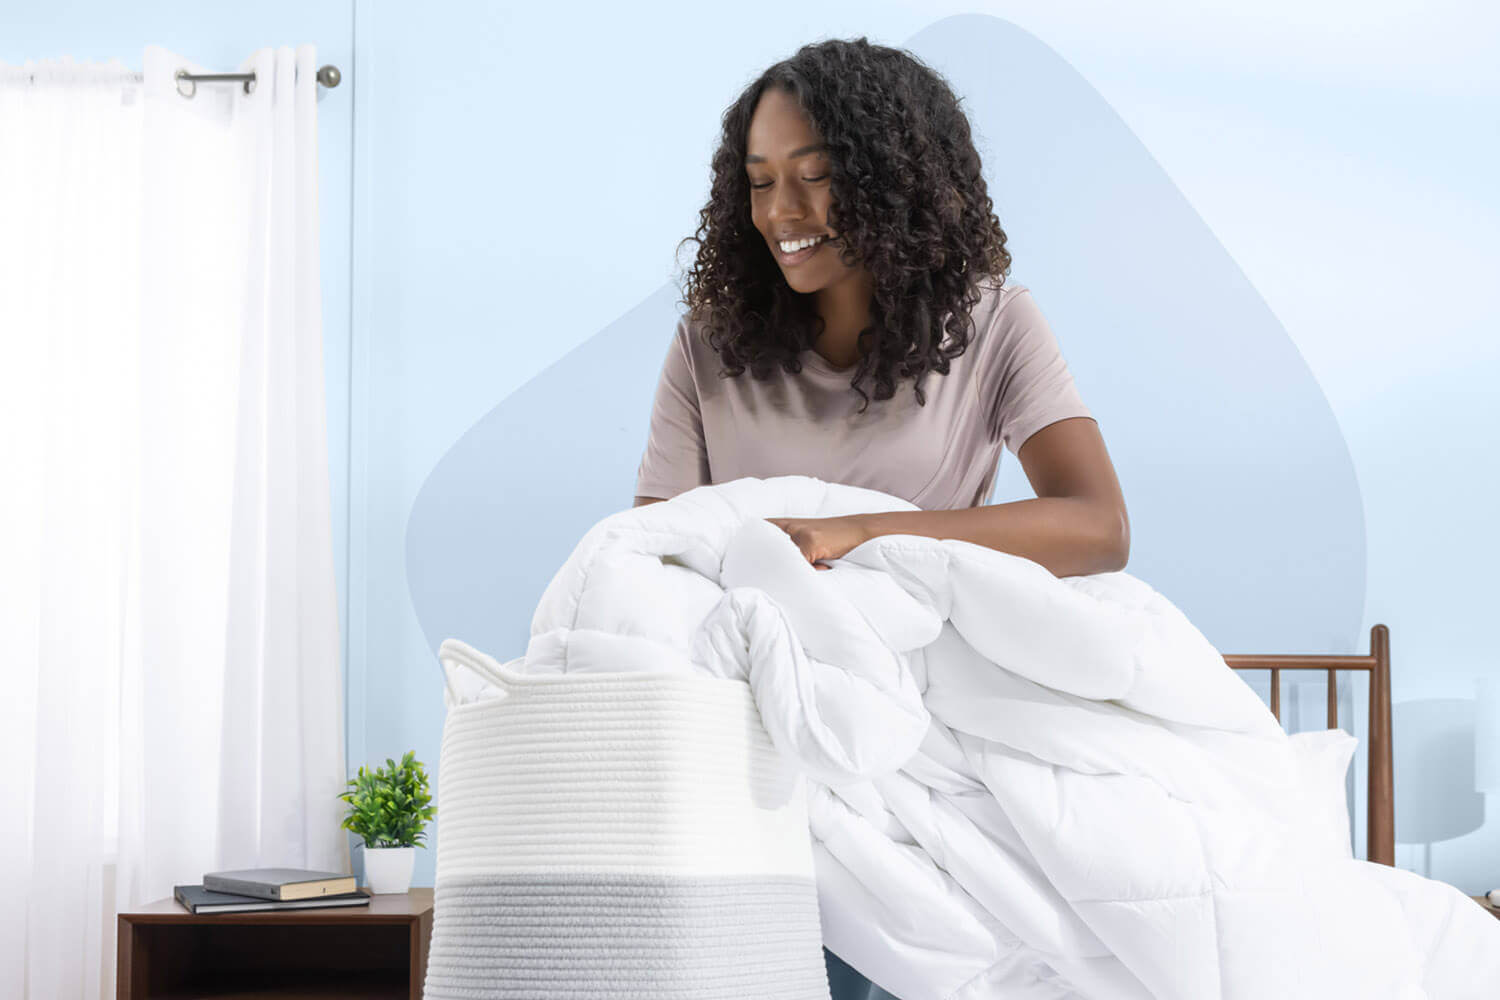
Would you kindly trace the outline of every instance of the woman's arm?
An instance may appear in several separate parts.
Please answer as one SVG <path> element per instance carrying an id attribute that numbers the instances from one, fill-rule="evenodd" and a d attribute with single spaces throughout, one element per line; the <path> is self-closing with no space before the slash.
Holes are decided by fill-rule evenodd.
<path id="1" fill-rule="evenodd" d="M 1128 561 L 1130 540 L 1128 518 L 1118 479 L 1096 422 L 1084 416 L 1057 421 L 1032 434 L 1023 444 L 1017 455 L 1038 498 L 956 510 L 876 512 L 857 516 L 870 537 L 888 534 L 910 534 L 945 539 L 960 539 L 1032 559 L 1059 577 L 1122 570 Z"/>

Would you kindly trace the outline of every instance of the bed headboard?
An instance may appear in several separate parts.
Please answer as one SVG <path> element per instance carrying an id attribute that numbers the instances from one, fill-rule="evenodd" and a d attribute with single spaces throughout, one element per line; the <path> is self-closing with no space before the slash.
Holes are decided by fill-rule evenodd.
<path id="1" fill-rule="evenodd" d="M 1370 653 L 1343 655 L 1315 654 L 1301 655 L 1224 655 L 1225 664 L 1236 670 L 1270 670 L 1270 709 L 1280 720 L 1280 673 L 1284 670 L 1322 670 L 1327 672 L 1327 723 L 1329 728 L 1337 728 L 1337 671 L 1368 671 L 1369 685 L 1367 824 L 1367 860 L 1394 866 L 1394 812 L 1391 723 L 1389 631 L 1383 623 L 1370 628 Z"/>

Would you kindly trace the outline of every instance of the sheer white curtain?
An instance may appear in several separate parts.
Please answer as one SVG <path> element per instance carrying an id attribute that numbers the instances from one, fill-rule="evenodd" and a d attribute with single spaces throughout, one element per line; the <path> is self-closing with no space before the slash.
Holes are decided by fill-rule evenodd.
<path id="1" fill-rule="evenodd" d="M 238 69 L 258 75 L 252 93 L 233 83 L 199 83 L 192 99 L 180 96 L 175 72 L 215 72 L 154 46 L 146 48 L 141 75 L 119 64 L 80 64 L 64 59 L 0 67 L 0 531 L 0 751 L 7 793 L 0 832 L 0 997 L 113 996 L 115 912 L 162 898 L 214 869 L 270 866 L 350 871 L 339 793 L 344 785 L 342 684 L 332 550 L 319 288 L 315 50 L 308 46 L 259 50 Z"/>

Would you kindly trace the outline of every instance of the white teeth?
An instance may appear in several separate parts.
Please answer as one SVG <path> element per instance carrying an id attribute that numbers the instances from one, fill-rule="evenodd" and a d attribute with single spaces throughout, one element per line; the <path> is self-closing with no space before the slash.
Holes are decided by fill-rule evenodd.
<path id="1" fill-rule="evenodd" d="M 791 254 L 816 244 L 827 238 L 824 236 L 819 236 L 792 242 L 781 241 L 779 245 L 783 253 Z"/>

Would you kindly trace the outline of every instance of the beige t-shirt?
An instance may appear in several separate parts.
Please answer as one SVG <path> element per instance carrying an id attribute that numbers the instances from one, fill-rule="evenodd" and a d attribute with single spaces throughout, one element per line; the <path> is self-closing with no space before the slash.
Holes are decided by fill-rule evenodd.
<path id="1" fill-rule="evenodd" d="M 854 368 L 836 369 L 811 348 L 801 353 L 802 371 L 794 375 L 777 368 L 767 382 L 753 379 L 748 369 L 735 378 L 719 378 L 722 361 L 700 332 L 700 325 L 682 316 L 664 362 L 654 400 L 647 444 L 639 466 L 635 495 L 667 499 L 699 485 L 721 483 L 748 476 L 764 478 L 795 473 L 898 495 L 923 509 L 953 509 L 983 505 L 993 488 L 1002 446 L 1015 454 L 1035 431 L 1069 417 L 1093 417 L 1080 398 L 1052 331 L 1025 285 L 1000 285 L 992 279 L 981 282 L 981 298 L 973 309 L 974 333 L 964 353 L 951 361 L 947 376 L 929 370 L 922 384 L 926 404 L 918 406 L 909 378 L 899 380 L 894 398 L 870 401 L 865 413 L 857 414 L 862 399 L 850 384 Z"/>

